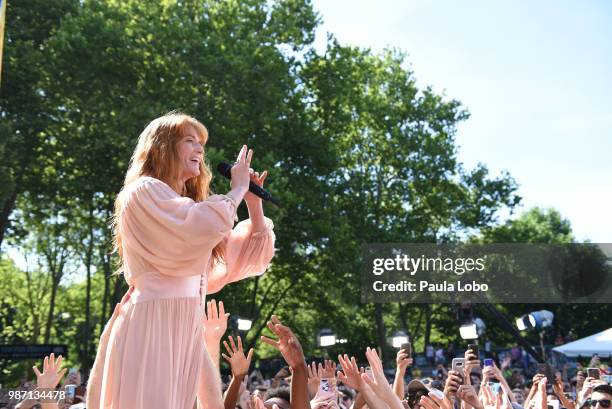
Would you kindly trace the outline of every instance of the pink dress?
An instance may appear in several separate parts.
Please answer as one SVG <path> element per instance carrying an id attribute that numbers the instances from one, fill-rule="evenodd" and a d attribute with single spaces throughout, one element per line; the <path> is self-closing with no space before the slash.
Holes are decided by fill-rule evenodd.
<path id="1" fill-rule="evenodd" d="M 224 285 L 244 278 L 263 274 L 274 254 L 275 237 L 271 220 L 265 217 L 265 230 L 253 232 L 250 220 L 244 220 L 233 227 L 236 216 L 236 203 L 226 195 L 213 195 L 201 203 L 179 195 L 165 183 L 152 177 L 142 177 L 126 187 L 122 195 L 123 207 L 120 225 L 126 282 L 136 287 L 129 301 L 123 306 L 118 316 L 109 320 L 103 332 L 89 380 L 87 392 L 87 409 L 193 409 L 200 380 L 208 385 L 208 390 L 220 389 L 218 372 L 205 348 L 202 330 L 205 294 L 219 291 Z M 226 247 L 226 264 L 209 265 L 212 249 L 223 240 Z M 201 406 L 217 406 L 217 396 L 214 392 L 209 400 L 205 395 Z"/>

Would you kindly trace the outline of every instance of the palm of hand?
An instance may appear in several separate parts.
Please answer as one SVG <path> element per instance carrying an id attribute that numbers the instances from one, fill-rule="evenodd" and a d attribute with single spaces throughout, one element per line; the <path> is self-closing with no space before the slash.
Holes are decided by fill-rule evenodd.
<path id="1" fill-rule="evenodd" d="M 239 351 L 232 356 L 229 360 L 233 376 L 247 374 L 249 369 L 250 363 L 246 356 L 245 356 L 243 351 Z"/>
<path id="2" fill-rule="evenodd" d="M 325 360 L 325 368 L 323 374 L 324 378 L 331 379 L 336 377 L 336 364 L 333 362 L 329 360 Z"/>
<path id="3" fill-rule="evenodd" d="M 53 352 L 49 357 L 45 357 L 43 365 L 43 371 L 41 374 L 36 365 L 33 369 L 37 377 L 37 386 L 40 388 L 47 388 L 54 389 L 63 377 L 67 370 L 66 368 L 60 370 L 60 367 L 62 359 L 61 355 L 55 360 Z"/>
<path id="4" fill-rule="evenodd" d="M 205 323 L 205 334 L 207 338 L 222 338 L 223 334 L 227 331 L 227 321 L 223 322 L 220 320 L 207 320 Z"/>
<path id="5" fill-rule="evenodd" d="M 227 329 L 227 321 L 230 313 L 225 313 L 223 302 L 221 301 L 218 308 L 215 300 L 207 301 L 207 312 L 203 322 L 204 330 L 204 336 L 210 340 L 220 340 Z"/>
<path id="6" fill-rule="evenodd" d="M 280 341 L 279 349 L 282 355 L 289 366 L 292 367 L 299 365 L 303 360 L 303 354 L 301 346 L 297 340 L 297 338 L 291 334 L 291 336 L 284 337 L 280 338 L 279 343 Z"/>
<path id="7" fill-rule="evenodd" d="M 345 370 L 344 375 L 340 379 L 341 382 L 350 388 L 357 390 L 361 390 L 363 388 L 364 382 L 361 377 L 359 372 L 354 372 L 349 370 Z"/>
<path id="8" fill-rule="evenodd" d="M 365 383 L 361 377 L 362 371 L 360 372 L 357 366 L 356 362 L 354 358 L 349 359 L 347 355 L 339 355 L 338 357 L 340 365 L 342 366 L 343 371 L 339 373 L 339 379 L 342 383 L 351 388 L 357 390 L 361 391 L 365 384 Z"/>

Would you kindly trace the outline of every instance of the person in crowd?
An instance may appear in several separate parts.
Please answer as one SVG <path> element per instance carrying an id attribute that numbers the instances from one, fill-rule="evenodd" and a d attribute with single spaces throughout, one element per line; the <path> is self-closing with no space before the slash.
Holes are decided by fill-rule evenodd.
<path id="1" fill-rule="evenodd" d="M 240 336 L 237 337 L 237 341 L 235 344 L 233 337 L 231 336 L 228 338 L 230 342 L 224 341 L 224 344 L 227 354 L 223 353 L 222 356 L 229 364 L 231 368 L 232 377 L 224 398 L 224 409 L 234 409 L 242 393 L 241 388 L 244 384 L 245 377 L 247 376 L 253 354 L 253 349 L 251 348 L 246 356 L 245 355 L 243 349 L 242 340 Z"/>
<path id="2" fill-rule="evenodd" d="M 427 344 L 425 351 L 426 358 L 430 366 L 433 366 L 435 362 L 434 363 L 435 350 L 434 346 L 430 344 Z"/>
<path id="3" fill-rule="evenodd" d="M 608 384 L 602 383 L 593 388 L 591 395 L 585 402 L 585 406 L 589 407 L 593 409 L 608 409 L 611 407 L 612 397 L 612 386 Z"/>

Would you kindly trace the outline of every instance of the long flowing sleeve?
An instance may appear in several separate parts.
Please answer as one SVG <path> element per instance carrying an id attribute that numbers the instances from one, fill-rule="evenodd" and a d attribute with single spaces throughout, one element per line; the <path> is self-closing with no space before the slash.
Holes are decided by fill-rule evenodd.
<path id="1" fill-rule="evenodd" d="M 246 278 L 261 275 L 266 271 L 275 253 L 275 242 L 274 225 L 271 219 L 264 217 L 265 227 L 260 231 L 253 231 L 250 219 L 244 220 L 237 224 L 228 237 L 224 239 L 225 251 L 225 263 L 216 263 L 209 270 L 207 274 L 207 293 L 211 294 L 219 291 L 227 284 Z"/>
<path id="2" fill-rule="evenodd" d="M 148 266 L 163 274 L 178 276 L 198 275 L 204 272 L 205 267 L 202 263 L 202 255 L 209 251 L 231 234 L 236 214 L 236 202 L 226 195 L 213 195 L 203 202 L 196 202 L 189 198 L 180 196 L 165 183 L 153 178 L 145 177 L 126 193 L 120 227 L 123 245 L 128 251 L 124 252 L 126 262 L 132 271 L 147 271 Z M 135 265 L 129 266 L 130 263 L 136 264 L 146 262 L 149 266 Z M 130 257 L 131 253 L 139 257 Z"/>

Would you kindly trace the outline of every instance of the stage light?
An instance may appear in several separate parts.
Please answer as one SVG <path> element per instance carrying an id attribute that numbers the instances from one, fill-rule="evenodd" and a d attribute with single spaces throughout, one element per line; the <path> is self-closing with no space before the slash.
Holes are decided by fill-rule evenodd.
<path id="1" fill-rule="evenodd" d="M 409 342 L 409 338 L 407 334 L 403 331 L 397 331 L 392 338 L 392 346 L 395 348 L 400 348 L 402 344 L 408 343 Z"/>
<path id="2" fill-rule="evenodd" d="M 332 331 L 331 329 L 322 329 L 319 334 L 317 338 L 319 347 L 325 347 L 332 346 L 336 344 L 336 336 Z"/>
<path id="3" fill-rule="evenodd" d="M 521 331 L 532 329 L 539 331 L 543 329 L 552 325 L 554 319 L 554 315 L 552 312 L 545 310 L 540 310 L 524 315 L 516 320 L 517 328 Z"/>
<path id="4" fill-rule="evenodd" d="M 486 329 L 486 326 L 483 321 L 479 318 L 475 318 L 469 323 L 461 325 L 459 329 L 461 338 L 469 340 L 472 339 L 477 339 L 478 337 L 483 335 Z"/>
<path id="5" fill-rule="evenodd" d="M 239 331 L 248 331 L 251 329 L 252 325 L 252 321 L 248 319 L 237 318 L 237 327 Z"/>

